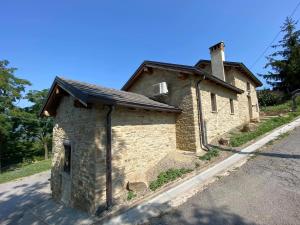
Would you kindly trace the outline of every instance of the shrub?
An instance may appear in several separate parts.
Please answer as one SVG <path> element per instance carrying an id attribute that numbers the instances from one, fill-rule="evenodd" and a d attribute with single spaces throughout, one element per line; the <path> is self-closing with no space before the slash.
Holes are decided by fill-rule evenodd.
<path id="1" fill-rule="evenodd" d="M 265 90 L 261 90 L 257 91 L 259 105 L 263 107 L 277 105 L 277 104 L 281 104 L 283 100 L 283 95 L 278 92 L 273 91 L 266 89 Z"/>
<path id="2" fill-rule="evenodd" d="M 212 149 L 202 156 L 199 157 L 200 160 L 205 160 L 209 161 L 213 158 L 218 156 L 219 154 L 219 150 L 216 148 L 214 148 Z"/>
<path id="3" fill-rule="evenodd" d="M 127 200 L 129 201 L 136 197 L 136 194 L 132 191 L 128 191 Z"/>
<path id="4" fill-rule="evenodd" d="M 157 179 L 151 182 L 149 188 L 150 186 L 150 190 L 154 191 L 158 188 L 169 182 L 174 180 L 182 176 L 183 175 L 192 171 L 192 169 L 182 168 L 180 169 L 170 169 L 166 171 L 160 173 L 157 177 Z"/>

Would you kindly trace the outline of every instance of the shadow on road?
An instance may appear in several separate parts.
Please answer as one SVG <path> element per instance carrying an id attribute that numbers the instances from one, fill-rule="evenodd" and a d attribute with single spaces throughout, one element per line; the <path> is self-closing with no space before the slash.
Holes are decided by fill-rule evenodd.
<path id="1" fill-rule="evenodd" d="M 165 225 L 169 224 L 196 225 L 201 225 L 199 224 L 208 225 L 225 225 L 223 224 L 230 225 L 252 225 L 256 224 L 247 221 L 240 216 L 229 211 L 226 207 L 210 209 L 206 209 L 196 208 L 200 206 L 191 205 L 194 209 L 187 214 L 183 216 L 182 211 L 176 210 L 171 211 L 167 216 L 163 216 L 156 218 L 151 219 L 149 224 L 154 224 L 152 225 L 158 224 Z"/>
<path id="2" fill-rule="evenodd" d="M 48 187 L 49 183 L 47 180 L 43 182 L 37 182 L 31 185 L 25 184 L 13 187 L 12 190 L 8 190 L 1 193 L 0 206 L 0 224 L 18 224 L 18 220 L 22 217 L 25 211 L 33 207 L 37 204 L 50 198 L 50 194 L 38 191 Z"/>
<path id="3" fill-rule="evenodd" d="M 139 218 L 139 224 L 150 225 L 170 225 L 168 224 L 177 225 L 225 225 L 255 225 L 255 223 L 248 222 L 242 217 L 229 211 L 226 207 L 217 208 L 211 209 L 199 208 L 199 205 L 191 205 L 192 210 L 189 209 L 185 214 L 182 210 L 173 209 L 168 203 L 164 204 L 154 204 L 148 205 L 141 207 L 132 209 L 129 214 L 122 214 L 117 220 L 109 222 L 118 222 L 118 224 L 133 224 L 138 222 L 134 219 Z M 107 219 L 105 220 L 99 221 L 99 225 L 109 221 Z M 161 210 L 166 210 L 165 214 L 160 214 Z M 149 221 L 144 219 L 151 218 Z M 143 220 L 148 222 L 142 223 Z M 115 223 L 108 223 L 113 224 Z"/>
<path id="4" fill-rule="evenodd" d="M 252 153 L 242 152 L 240 151 L 235 149 L 222 147 L 214 145 L 209 145 L 212 147 L 214 147 L 220 149 L 221 151 L 225 151 L 235 153 L 249 155 L 258 155 L 272 157 L 285 158 L 300 159 L 300 155 L 296 154 L 293 154 L 277 153 L 259 152 L 260 151 L 250 152 Z"/>

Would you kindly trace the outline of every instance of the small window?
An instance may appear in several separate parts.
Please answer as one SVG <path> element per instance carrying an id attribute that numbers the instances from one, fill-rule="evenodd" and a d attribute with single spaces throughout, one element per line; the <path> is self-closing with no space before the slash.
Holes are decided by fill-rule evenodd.
<path id="1" fill-rule="evenodd" d="M 217 112 L 217 105 L 216 98 L 216 94 L 212 93 L 211 94 L 211 102 L 212 112 Z"/>
<path id="2" fill-rule="evenodd" d="M 230 99 L 230 110 L 231 114 L 234 114 L 234 104 L 233 99 Z"/>
<path id="3" fill-rule="evenodd" d="M 64 168 L 63 168 L 66 173 L 70 174 L 71 170 L 71 146 L 69 142 L 65 142 L 64 145 Z"/>
<path id="4" fill-rule="evenodd" d="M 250 84 L 251 83 L 247 82 L 247 91 L 250 92 L 251 91 Z"/>

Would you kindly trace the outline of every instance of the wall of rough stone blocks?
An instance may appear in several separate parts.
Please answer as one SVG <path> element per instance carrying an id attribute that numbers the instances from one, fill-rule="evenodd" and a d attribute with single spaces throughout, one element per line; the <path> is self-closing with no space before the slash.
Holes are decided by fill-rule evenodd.
<path id="1" fill-rule="evenodd" d="M 149 182 L 148 171 L 151 170 L 169 153 L 176 150 L 176 140 L 175 117 L 175 113 L 158 112 L 154 111 L 138 110 L 118 107 L 113 113 L 112 122 L 112 138 L 113 143 L 112 147 L 113 151 L 113 175 L 114 197 L 116 198 L 122 196 L 125 190 L 125 187 L 128 182 L 143 182 L 147 185 Z"/>
<path id="2" fill-rule="evenodd" d="M 239 110 L 237 99 L 237 94 L 227 89 L 209 81 L 205 80 L 200 83 L 200 90 L 201 96 L 202 106 L 204 121 L 206 129 L 206 134 L 208 142 L 210 142 L 214 139 L 223 134 L 227 132 L 235 127 L 240 125 Z M 211 101 L 211 93 L 214 93 L 216 96 L 217 112 L 212 112 Z M 234 100 L 233 101 L 235 113 L 231 115 L 230 106 L 230 99 Z"/>
<path id="3" fill-rule="evenodd" d="M 70 140 L 72 147 L 71 172 L 70 176 L 71 180 L 70 206 L 86 211 L 94 214 L 98 207 L 105 205 L 106 197 L 106 169 L 105 165 L 106 147 L 106 115 L 108 111 L 108 107 L 100 105 L 96 105 L 89 109 L 81 108 L 75 108 L 73 105 L 74 98 L 69 96 L 62 99 L 58 108 L 53 131 L 53 157 L 51 179 L 51 183 L 52 195 L 57 201 L 61 201 L 62 195 L 61 184 L 62 180 L 64 157 L 64 151 L 63 140 Z M 119 202 L 126 191 L 125 187 L 127 182 L 148 182 L 147 172 L 151 169 L 170 152 L 176 150 L 176 141 L 175 114 L 171 113 L 132 109 L 120 107 L 116 107 L 112 114 L 112 160 L 113 196 L 115 203 Z"/>
<path id="4" fill-rule="evenodd" d="M 105 131 L 105 120 L 106 110 L 104 110 L 103 106 L 98 106 L 90 109 L 80 108 L 76 108 L 73 106 L 74 98 L 69 96 L 63 98 L 61 101 L 56 114 L 53 131 L 53 153 L 51 177 L 51 188 L 54 199 L 60 201 L 62 192 L 61 187 L 64 158 L 64 150 L 63 141 L 68 140 L 71 142 L 72 152 L 70 181 L 71 180 L 70 206 L 77 208 L 93 213 L 96 209 L 95 195 L 97 190 L 99 194 L 103 195 L 103 187 L 105 187 L 105 181 L 102 177 L 96 181 L 96 172 L 105 169 L 105 165 L 102 159 L 104 158 L 103 151 L 105 145 L 104 141 Z"/>
<path id="5" fill-rule="evenodd" d="M 243 90 L 245 92 L 238 96 L 239 103 L 240 115 L 241 116 L 243 121 L 245 120 L 249 121 L 250 119 L 249 115 L 248 100 L 248 95 L 251 96 L 252 106 L 252 119 L 256 119 L 259 120 L 259 108 L 257 96 L 256 87 L 253 81 L 250 79 L 244 74 L 243 74 L 235 69 L 232 69 L 227 72 L 236 78 L 235 79 L 235 86 Z M 247 91 L 247 82 L 251 83 L 250 84 L 250 92 Z"/>
<path id="6" fill-rule="evenodd" d="M 256 119 L 259 120 L 259 109 L 255 85 L 253 81 L 236 69 L 232 68 L 233 69 L 226 69 L 225 74 L 232 84 L 241 89 L 245 92 L 241 94 L 235 94 L 231 91 L 225 88 L 208 81 L 203 81 L 200 86 L 201 92 L 202 101 L 203 113 L 205 120 L 207 132 L 207 137 L 209 142 L 234 128 L 246 123 L 250 121 L 248 102 L 247 94 L 251 96 L 252 104 L 252 119 Z M 211 112 L 211 100 L 210 93 L 214 92 L 216 96 L 218 112 Z M 230 106 L 229 99 L 233 99 L 235 113 L 232 115 L 230 112 Z M 246 82 L 249 82 L 251 90 L 250 93 L 247 92 L 246 87 Z M 202 69 L 209 73 L 212 72 L 209 65 Z"/>
<path id="7" fill-rule="evenodd" d="M 143 72 L 133 85 L 128 91 L 133 92 L 139 93 L 148 96 L 153 96 L 153 85 L 162 82 L 166 82 L 168 86 L 169 93 L 166 97 L 162 99 L 165 103 L 178 107 L 183 110 L 181 114 L 177 115 L 176 122 L 176 136 L 177 148 L 181 150 L 196 151 L 199 146 L 199 142 L 198 131 L 196 130 L 195 119 L 194 114 L 196 109 L 194 102 L 196 97 L 194 92 L 192 93 L 193 78 L 189 74 L 188 76 L 184 76 L 178 72 L 158 69 L 153 69 L 153 72 L 151 74 Z"/>
<path id="8" fill-rule="evenodd" d="M 139 182 L 137 181 L 148 182 L 149 178 L 147 172 L 169 153 L 177 149 L 193 151 L 202 154 L 203 152 L 200 145 L 196 90 L 196 83 L 200 77 L 191 75 L 185 76 L 174 71 L 169 71 L 154 69 L 152 74 L 143 73 L 129 91 L 151 96 L 153 89 L 152 85 L 163 81 L 168 84 L 169 94 L 160 100 L 183 109 L 181 114 L 130 109 L 117 107 L 112 115 L 113 148 L 113 193 L 117 202 L 125 190 L 124 186 L 128 181 Z M 61 200 L 61 176 L 64 157 L 64 149 L 63 142 L 66 138 L 72 142 L 72 170 L 71 175 L 72 179 L 71 198 L 70 206 L 94 213 L 98 206 L 105 203 L 105 169 L 106 135 L 105 121 L 108 108 L 102 105 L 98 105 L 88 109 L 82 108 L 75 108 L 73 104 L 74 98 L 69 96 L 62 99 L 58 108 L 53 131 L 53 158 L 51 178 L 51 186 L 54 199 Z M 210 141 L 237 126 L 249 121 L 249 116 L 246 86 L 248 80 L 251 85 L 250 97 L 254 106 L 257 102 L 257 98 L 254 83 L 238 71 L 226 71 L 231 74 L 237 87 L 244 89 L 245 93 L 238 95 L 227 89 L 205 80 L 201 84 L 201 92 L 203 112 L 207 130 L 208 141 Z M 211 112 L 211 104 L 210 95 L 211 91 L 217 95 L 218 113 Z M 230 97 L 234 102 L 235 114 L 230 114 Z M 258 107 L 253 106 L 253 118 L 259 118 Z"/>

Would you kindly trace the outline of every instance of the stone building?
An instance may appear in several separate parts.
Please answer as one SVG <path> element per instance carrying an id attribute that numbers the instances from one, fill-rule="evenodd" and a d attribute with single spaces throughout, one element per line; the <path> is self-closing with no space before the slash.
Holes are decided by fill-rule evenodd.
<path id="1" fill-rule="evenodd" d="M 206 152 L 209 143 L 234 128 L 253 120 L 259 120 L 259 108 L 256 93 L 256 87 L 263 85 L 243 63 L 225 61 L 224 54 L 224 46 L 222 42 L 210 47 L 211 60 L 201 60 L 194 66 L 190 66 L 148 61 L 143 62 L 121 90 L 117 90 L 67 79 L 56 77 L 51 88 L 47 99 L 41 111 L 42 116 L 54 116 L 53 141 L 53 157 L 51 177 L 51 186 L 53 198 L 67 205 L 93 213 L 118 202 L 120 197 L 125 190 L 128 182 L 148 184 L 150 171 L 171 152 L 178 150 L 193 152 L 196 156 Z"/>

